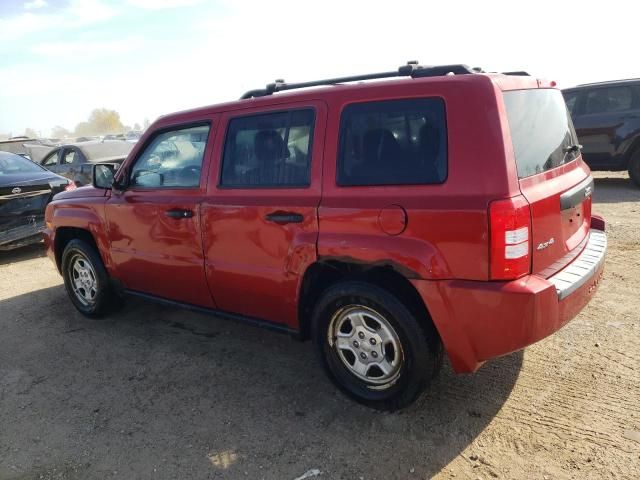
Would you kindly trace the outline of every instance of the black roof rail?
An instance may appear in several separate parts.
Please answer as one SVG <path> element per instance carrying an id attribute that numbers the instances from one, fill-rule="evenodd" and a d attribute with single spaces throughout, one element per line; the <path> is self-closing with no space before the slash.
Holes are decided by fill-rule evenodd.
<path id="1" fill-rule="evenodd" d="M 437 66 L 420 66 L 417 61 L 410 61 L 404 65 L 393 71 L 351 76 L 297 83 L 288 84 L 284 80 L 279 79 L 262 89 L 251 90 L 242 95 L 240 99 L 245 99 L 266 96 L 270 95 L 276 92 L 311 87 L 329 85 L 340 83 L 354 82 L 367 80 L 400 77 L 408 77 L 417 78 L 439 76 L 450 74 L 456 75 L 477 73 L 481 69 L 474 69 L 462 64 L 457 64 Z"/>
<path id="2" fill-rule="evenodd" d="M 512 76 L 529 76 L 531 75 L 527 72 L 523 71 L 512 71 L 508 72 L 502 72 L 502 74 Z"/>

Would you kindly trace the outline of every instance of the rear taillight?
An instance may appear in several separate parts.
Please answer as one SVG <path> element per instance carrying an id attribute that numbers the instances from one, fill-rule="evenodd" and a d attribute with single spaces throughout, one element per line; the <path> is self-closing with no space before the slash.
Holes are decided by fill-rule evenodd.
<path id="1" fill-rule="evenodd" d="M 513 280 L 530 273 L 531 215 L 529 203 L 522 195 L 512 198 L 490 202 L 489 210 L 490 232 L 490 279 L 495 280 Z"/>
<path id="2" fill-rule="evenodd" d="M 77 187 L 75 183 L 73 182 L 71 182 L 65 186 L 64 189 L 66 191 L 71 191 L 76 189 Z"/>

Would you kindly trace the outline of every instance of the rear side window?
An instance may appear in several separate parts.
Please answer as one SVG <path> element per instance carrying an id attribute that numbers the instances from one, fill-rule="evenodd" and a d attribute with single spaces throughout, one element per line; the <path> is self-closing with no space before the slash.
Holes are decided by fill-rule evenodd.
<path id="1" fill-rule="evenodd" d="M 551 89 L 532 89 L 530 90 L 507 91 L 503 93 L 505 103 L 519 178 L 523 178 L 552 169 L 577 158 L 579 154 L 577 137 L 563 97 L 559 90 Z"/>
<path id="2" fill-rule="evenodd" d="M 632 87 L 628 86 L 599 88 L 589 91 L 586 96 L 585 112 L 586 114 L 619 112 L 632 109 L 633 97 Z"/>
<path id="3" fill-rule="evenodd" d="M 313 109 L 304 109 L 234 118 L 230 120 L 225 143 L 220 186 L 234 188 L 304 187 L 310 184 L 310 171 L 311 143 L 315 114 Z"/>
<path id="4" fill-rule="evenodd" d="M 444 101 L 439 98 L 424 98 L 352 104 L 344 109 L 341 119 L 340 142 L 337 169 L 337 184 L 343 186 L 427 184 L 443 183 L 447 176 L 447 136 Z"/>

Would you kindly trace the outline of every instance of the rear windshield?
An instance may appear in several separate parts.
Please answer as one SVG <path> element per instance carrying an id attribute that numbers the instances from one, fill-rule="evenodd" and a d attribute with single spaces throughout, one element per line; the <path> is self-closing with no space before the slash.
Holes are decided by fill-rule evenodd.
<path id="1" fill-rule="evenodd" d="M 5 152 L 0 152 L 0 176 L 8 174 L 42 173 L 44 169 L 31 161 L 13 153 Z"/>
<path id="2" fill-rule="evenodd" d="M 580 153 L 577 147 L 578 141 L 563 97 L 560 91 L 555 89 L 533 89 L 503 92 L 504 98 L 513 145 L 519 178 L 523 178 L 549 170 L 576 159 Z"/>

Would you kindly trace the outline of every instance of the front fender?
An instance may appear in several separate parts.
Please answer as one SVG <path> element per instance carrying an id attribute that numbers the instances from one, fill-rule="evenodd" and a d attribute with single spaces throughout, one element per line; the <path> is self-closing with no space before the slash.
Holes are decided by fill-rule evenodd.
<path id="1" fill-rule="evenodd" d="M 104 264 L 109 274 L 115 276 L 115 268 L 109 252 L 109 248 L 110 244 L 107 233 L 106 228 L 104 204 L 107 198 L 103 196 L 101 197 L 88 197 L 76 200 L 68 200 L 64 202 L 54 202 L 47 207 L 47 228 L 55 231 L 51 238 L 61 229 L 66 228 L 73 228 L 88 231 L 92 236 L 95 241 Z M 55 245 L 49 245 L 48 248 L 54 249 Z"/>

